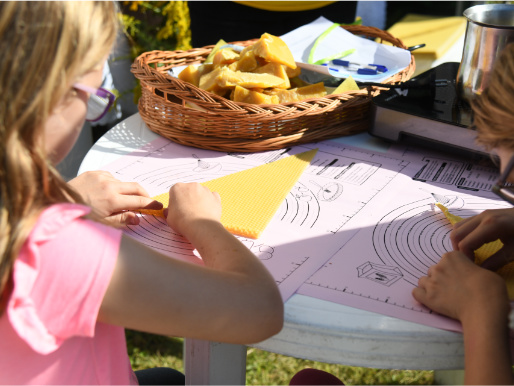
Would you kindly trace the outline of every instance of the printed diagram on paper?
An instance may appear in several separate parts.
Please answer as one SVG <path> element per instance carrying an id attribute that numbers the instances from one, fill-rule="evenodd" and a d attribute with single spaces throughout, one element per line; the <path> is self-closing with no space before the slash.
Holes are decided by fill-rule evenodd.
<path id="1" fill-rule="evenodd" d="M 319 269 L 331 256 L 351 239 L 358 230 L 359 217 L 369 212 L 370 205 L 393 180 L 401 177 L 400 173 L 411 163 L 399 158 L 357 149 L 331 142 L 260 153 L 222 153 L 182 146 L 162 138 L 147 144 L 144 151 L 125 156 L 104 168 L 123 181 L 137 181 L 153 196 L 166 192 L 176 182 L 203 182 L 280 159 L 287 156 L 318 148 L 315 158 L 290 192 L 259 240 L 239 239 L 260 258 L 270 271 L 278 284 L 284 299 L 289 298 L 303 282 Z M 191 245 L 167 226 L 164 219 L 152 216 L 143 216 L 139 225 L 127 227 L 126 234 L 167 255 L 193 262 L 200 262 Z"/>
<path id="2" fill-rule="evenodd" d="M 511 207 L 490 193 L 490 185 L 497 177 L 497 170 L 461 162 L 426 157 L 421 161 L 409 184 L 402 186 L 394 197 L 380 205 L 375 206 L 376 216 L 369 219 L 367 224 L 361 223 L 362 229 L 318 271 L 299 288 L 298 293 L 304 294 L 379 313 L 450 330 L 460 330 L 458 323 L 433 313 L 415 301 L 411 294 L 420 277 L 426 275 L 428 268 L 438 262 L 442 254 L 452 250 L 449 234 L 452 228 L 443 213 L 433 206 L 435 202 L 441 202 L 454 214 L 465 218 L 489 209 Z"/>
<path id="3" fill-rule="evenodd" d="M 497 197 L 490 194 L 491 189 L 498 177 L 498 171 L 488 166 L 483 166 L 456 160 L 451 160 L 434 157 L 423 157 L 421 161 L 421 165 L 413 178 L 416 181 L 439 184 L 442 186 L 453 187 L 462 191 L 466 190 L 470 191 L 487 193 L 489 197 Z"/>
<path id="4" fill-rule="evenodd" d="M 489 193 L 498 170 L 426 152 L 420 155 L 398 147 L 388 151 L 352 147 L 338 141 L 330 141 L 275 151 L 251 154 L 241 153 L 222 153 L 182 146 L 161 138 L 148 144 L 141 150 L 125 156 L 104 168 L 120 180 L 138 182 L 153 196 L 165 192 L 176 182 L 206 181 L 260 165 L 315 148 L 319 149 L 313 161 L 290 192 L 260 239 L 239 239 L 259 257 L 273 275 L 285 300 L 296 292 L 347 305 L 441 328 L 459 330 L 460 326 L 448 319 L 434 314 L 413 300 L 411 293 L 418 280 L 451 246 L 449 235 L 451 228 L 445 217 L 434 205 L 436 201 L 442 202 L 456 215 L 467 217 L 487 209 L 509 207 Z M 168 227 L 162 218 L 143 216 L 140 226 L 129 226 L 126 231 L 128 235 L 167 255 L 197 263 L 201 262 L 188 242 Z"/>

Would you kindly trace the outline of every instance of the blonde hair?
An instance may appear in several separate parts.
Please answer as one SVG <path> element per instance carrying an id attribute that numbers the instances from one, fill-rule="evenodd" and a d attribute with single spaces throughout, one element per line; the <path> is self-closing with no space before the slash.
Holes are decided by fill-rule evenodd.
<path id="1" fill-rule="evenodd" d="M 0 2 L 0 50 L 2 58 L 0 65 L 0 142 L 2 146 L 0 152 L 0 292 L 0 314 L 4 310 L 12 285 L 11 273 L 14 262 L 42 209 L 47 206 L 59 202 L 82 202 L 80 196 L 69 187 L 50 163 L 45 152 L 43 129 L 47 119 L 60 100 L 68 93 L 74 80 L 97 66 L 111 49 L 117 33 L 116 3 L 110 1 L 100 2 L 51 1 L 31 2 Z"/>
<path id="2" fill-rule="evenodd" d="M 500 147 L 514 150 L 514 42 L 505 47 L 496 61 L 490 76 L 488 85 L 484 92 L 473 101 L 472 105 L 474 117 L 474 125 L 477 130 L 477 141 L 485 146 L 489 150 Z"/>

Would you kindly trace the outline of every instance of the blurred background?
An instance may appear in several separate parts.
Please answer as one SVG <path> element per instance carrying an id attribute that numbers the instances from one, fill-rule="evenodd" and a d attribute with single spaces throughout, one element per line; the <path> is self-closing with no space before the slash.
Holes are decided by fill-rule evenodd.
<path id="1" fill-rule="evenodd" d="M 81 162 L 93 144 L 109 129 L 121 121 L 137 112 L 137 101 L 140 94 L 139 85 L 129 70 L 134 59 L 141 53 L 153 50 L 186 50 L 216 43 L 221 38 L 227 41 L 245 40 L 259 37 L 263 32 L 279 35 L 312 21 L 321 15 L 332 21 L 340 23 L 351 23 L 357 20 L 364 25 L 387 30 L 397 23 L 408 14 L 425 15 L 439 17 L 462 16 L 462 11 L 471 6 L 485 2 L 455 1 L 315 1 L 286 2 L 292 4 L 300 2 L 303 8 L 308 3 L 314 3 L 313 9 L 288 11 L 280 10 L 264 10 L 246 4 L 264 2 L 204 1 L 119 1 L 119 16 L 124 29 L 119 35 L 104 72 L 104 82 L 103 87 L 112 90 L 118 97 L 113 109 L 100 121 L 93 124 L 86 123 L 75 147 L 58 168 L 63 176 L 68 180 L 76 176 Z"/>

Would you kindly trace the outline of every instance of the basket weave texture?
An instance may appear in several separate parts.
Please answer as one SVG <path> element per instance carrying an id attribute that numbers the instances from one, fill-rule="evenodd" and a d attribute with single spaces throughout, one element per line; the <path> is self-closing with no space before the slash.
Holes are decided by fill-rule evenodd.
<path id="1" fill-rule="evenodd" d="M 131 71 L 141 84 L 142 93 L 138 106 L 141 117 L 150 129 L 164 137 L 178 143 L 205 149 L 232 152 L 254 152 L 279 149 L 299 144 L 318 141 L 366 131 L 372 123 L 371 98 L 379 93 L 382 88 L 373 86 L 366 89 L 283 104 L 265 105 L 258 105 L 236 102 L 203 90 L 187 82 L 174 78 L 167 73 L 171 67 L 202 63 L 213 49 L 214 45 L 184 51 L 152 51 L 144 53 L 137 58 L 132 65 Z M 401 40 L 395 38 L 387 32 L 373 27 L 361 26 L 344 26 L 343 28 L 356 35 L 387 41 L 400 48 L 406 48 Z M 414 72 L 415 66 L 414 58 L 411 54 L 411 62 L 407 68 L 384 81 L 384 86 L 408 80 Z M 232 43 L 245 46 L 255 43 L 257 39 Z"/>

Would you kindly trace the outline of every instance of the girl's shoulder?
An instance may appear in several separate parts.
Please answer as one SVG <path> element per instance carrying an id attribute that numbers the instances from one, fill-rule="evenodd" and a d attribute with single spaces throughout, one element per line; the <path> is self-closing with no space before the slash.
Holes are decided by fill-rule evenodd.
<path id="1" fill-rule="evenodd" d="M 61 203 L 52 205 L 44 209 L 40 214 L 31 232 L 30 237 L 39 236 L 46 234 L 51 234 L 57 232 L 71 223 L 87 215 L 91 212 L 91 208 L 84 205 L 69 203 Z"/>
<path id="2" fill-rule="evenodd" d="M 117 259 L 121 237 L 121 230 L 84 218 L 91 210 L 86 206 L 74 204 L 55 204 L 42 211 L 23 246 L 14 265 L 13 274 L 14 287 L 8 305 L 8 313 L 14 328 L 22 338 L 37 352 L 45 354 L 54 351 L 68 338 L 74 336 L 93 336 L 98 311 Z"/>
<path id="3" fill-rule="evenodd" d="M 71 225 L 77 229 L 89 229 L 93 228 L 104 231 L 105 235 L 109 235 L 121 233 L 121 230 L 109 226 L 105 224 L 94 221 L 85 217 L 91 213 L 91 208 L 85 205 L 70 203 L 59 203 L 45 208 L 40 214 L 26 242 L 41 242 L 58 237 L 63 232 L 68 233 L 67 230 Z M 81 236 L 77 233 L 70 236 Z"/>

